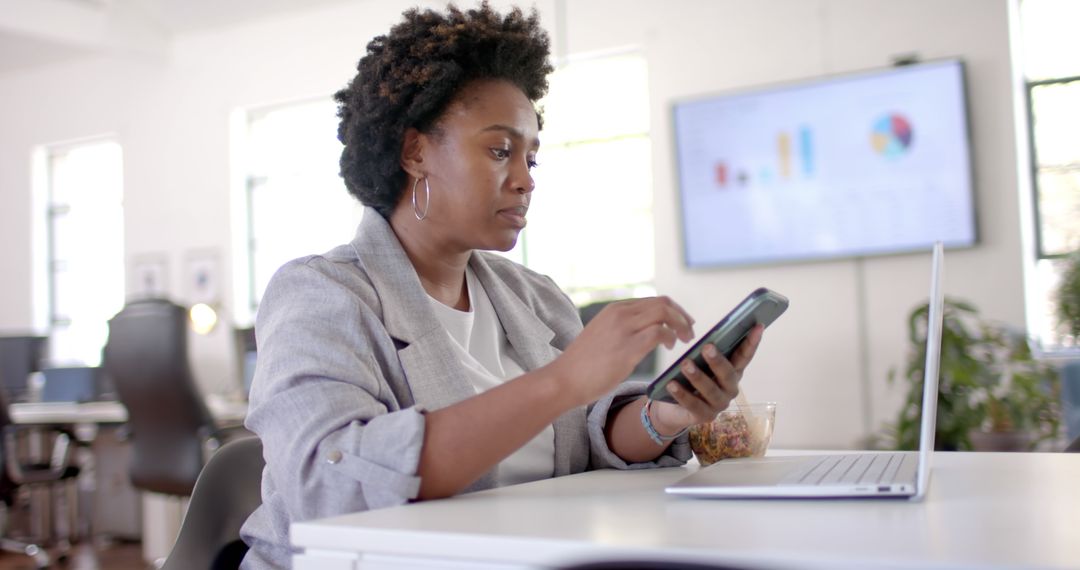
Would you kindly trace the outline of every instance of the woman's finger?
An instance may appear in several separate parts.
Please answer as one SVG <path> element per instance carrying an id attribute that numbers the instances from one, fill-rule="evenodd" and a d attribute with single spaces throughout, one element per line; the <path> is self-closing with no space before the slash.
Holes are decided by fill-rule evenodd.
<path id="1" fill-rule="evenodd" d="M 723 391 L 728 400 L 732 399 L 738 394 L 738 383 L 742 375 L 727 358 L 723 357 L 715 347 L 708 346 L 701 352 L 704 358 L 711 371 L 712 377 L 715 381 L 719 389 Z"/>
<path id="2" fill-rule="evenodd" d="M 632 338 L 635 352 L 641 352 L 642 355 L 662 344 L 669 349 L 673 348 L 678 340 L 675 332 L 667 326 L 657 323 L 634 334 Z"/>
<path id="3" fill-rule="evenodd" d="M 684 376 L 690 381 L 700 398 L 713 409 L 722 409 L 730 399 L 715 379 L 701 370 L 691 360 L 686 360 L 681 365 L 681 370 Z"/>
<path id="4" fill-rule="evenodd" d="M 678 304 L 666 297 L 656 297 L 647 299 L 641 299 L 626 307 L 628 314 L 628 326 L 633 330 L 638 330 L 650 327 L 654 324 L 660 323 L 673 330 L 678 338 L 684 342 L 693 339 L 693 319 Z"/>
<path id="5" fill-rule="evenodd" d="M 668 392 L 679 405 L 692 415 L 696 423 L 703 423 L 712 420 L 716 413 L 700 398 L 677 382 L 673 381 L 668 383 L 666 388 Z"/>
<path id="6" fill-rule="evenodd" d="M 764 326 L 758 323 L 750 332 L 739 345 L 732 355 L 731 360 L 732 364 L 737 370 L 741 372 L 745 370 L 754 356 L 763 336 Z"/>

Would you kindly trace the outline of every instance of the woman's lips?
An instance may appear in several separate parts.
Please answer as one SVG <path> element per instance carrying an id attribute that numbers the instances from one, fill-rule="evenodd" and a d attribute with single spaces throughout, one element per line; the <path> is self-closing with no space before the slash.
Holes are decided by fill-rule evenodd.
<path id="1" fill-rule="evenodd" d="M 527 223 L 526 216 L 527 209 L 522 206 L 503 209 L 498 212 L 501 216 L 507 219 L 511 224 L 520 229 L 525 227 Z"/>

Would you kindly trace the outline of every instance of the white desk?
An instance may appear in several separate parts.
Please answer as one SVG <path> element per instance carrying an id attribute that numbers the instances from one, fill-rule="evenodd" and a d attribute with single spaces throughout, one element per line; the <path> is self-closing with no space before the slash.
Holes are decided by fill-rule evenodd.
<path id="1" fill-rule="evenodd" d="M 119 401 L 103 401 L 86 403 L 60 402 L 17 403 L 9 405 L 9 413 L 14 423 L 19 424 L 54 425 L 59 424 L 93 424 L 126 423 L 128 416 L 126 408 Z M 247 403 L 214 398 L 207 398 L 207 406 L 214 418 L 219 421 L 229 422 L 242 421 L 247 413 Z"/>
<path id="2" fill-rule="evenodd" d="M 936 453 L 928 498 L 919 504 L 901 500 L 697 500 L 665 496 L 661 488 L 697 468 L 693 466 L 633 472 L 597 471 L 457 497 L 291 525 L 291 542 L 304 551 L 294 557 L 294 570 L 392 568 L 543 568 L 574 561 L 630 557 L 742 564 L 768 568 L 956 568 L 960 567 L 1049 568 L 1080 568 L 1080 454 Z"/>
<path id="3" fill-rule="evenodd" d="M 112 401 L 81 403 L 65 402 L 16 403 L 9 406 L 9 413 L 14 423 L 21 424 L 51 425 L 56 424 L 90 424 L 125 423 L 128 417 L 126 408 L 118 402 Z"/>

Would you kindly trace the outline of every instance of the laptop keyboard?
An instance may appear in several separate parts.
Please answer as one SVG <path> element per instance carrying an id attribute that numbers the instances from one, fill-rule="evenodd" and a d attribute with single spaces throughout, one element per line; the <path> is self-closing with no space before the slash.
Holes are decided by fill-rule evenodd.
<path id="1" fill-rule="evenodd" d="M 906 455 L 902 453 L 869 453 L 867 454 L 857 454 L 824 456 L 804 463 L 798 468 L 789 473 L 779 484 L 783 485 L 803 485 L 820 486 L 860 484 L 892 484 Z"/>

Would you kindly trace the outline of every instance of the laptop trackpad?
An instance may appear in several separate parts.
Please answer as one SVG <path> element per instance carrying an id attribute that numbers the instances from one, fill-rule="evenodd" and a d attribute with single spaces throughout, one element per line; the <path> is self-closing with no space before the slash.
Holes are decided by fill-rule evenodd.
<path id="1" fill-rule="evenodd" d="M 814 461 L 814 457 L 796 457 L 785 457 L 749 458 L 723 460 L 700 470 L 672 486 L 679 487 L 688 486 L 692 487 L 711 486 L 770 486 L 782 482 L 788 474 L 808 461 Z"/>

